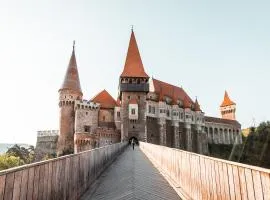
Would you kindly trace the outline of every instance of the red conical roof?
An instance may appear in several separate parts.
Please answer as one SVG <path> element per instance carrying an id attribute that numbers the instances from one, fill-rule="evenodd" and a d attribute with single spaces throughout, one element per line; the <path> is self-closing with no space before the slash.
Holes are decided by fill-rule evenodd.
<path id="1" fill-rule="evenodd" d="M 201 111 L 200 106 L 197 99 L 196 97 L 194 110 L 197 111 Z"/>
<path id="2" fill-rule="evenodd" d="M 60 89 L 60 90 L 64 89 L 68 89 L 82 93 L 80 83 L 79 75 L 77 67 L 76 58 L 75 53 L 74 46 L 73 44 L 73 49 L 72 53 L 67 70 L 65 76 L 62 86 Z"/>
<path id="3" fill-rule="evenodd" d="M 224 99 L 221 105 L 219 106 L 221 107 L 230 106 L 231 105 L 235 105 L 235 103 L 230 99 L 228 94 L 226 90 L 225 89 Z"/>
<path id="4" fill-rule="evenodd" d="M 99 103 L 101 108 L 113 108 L 117 106 L 117 103 L 113 97 L 105 90 L 103 90 L 90 100 L 96 103 Z"/>
<path id="5" fill-rule="evenodd" d="M 124 69 L 120 77 L 142 77 L 149 78 L 149 77 L 144 70 L 144 67 L 142 62 L 137 44 L 133 30 L 132 29 L 130 40 L 127 54 L 125 64 Z"/>

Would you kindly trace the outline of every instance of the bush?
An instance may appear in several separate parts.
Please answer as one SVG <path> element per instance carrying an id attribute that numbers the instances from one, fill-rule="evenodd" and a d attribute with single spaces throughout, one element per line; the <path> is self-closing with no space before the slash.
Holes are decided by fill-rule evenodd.
<path id="1" fill-rule="evenodd" d="M 23 159 L 22 161 L 19 157 L 11 156 L 13 155 L 3 154 L 5 155 L 0 155 L 0 170 L 2 170 L 14 167 L 19 166 L 24 164 Z"/>

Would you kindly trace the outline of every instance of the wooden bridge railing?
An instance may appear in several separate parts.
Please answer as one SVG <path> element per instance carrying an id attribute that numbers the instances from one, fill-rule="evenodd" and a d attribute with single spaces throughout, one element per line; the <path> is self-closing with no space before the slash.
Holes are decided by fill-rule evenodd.
<path id="1" fill-rule="evenodd" d="M 23 199 L 49 199 L 47 200 L 53 199 L 57 200 L 62 199 L 78 199 L 89 187 L 112 160 L 126 147 L 127 143 L 118 143 L 115 144 L 75 154 L 65 156 L 45 161 L 22 166 L 2 171 L 0 171 L 0 200 Z"/>
<path id="2" fill-rule="evenodd" d="M 236 199 L 249 200 L 253 199 L 262 200 L 270 200 L 270 170 L 249 165 L 242 164 L 214 158 L 176 149 L 166 147 L 147 143 L 141 142 L 140 147 L 145 154 L 162 173 L 169 177 L 169 179 L 176 190 L 183 198 L 200 200 L 215 199 L 219 200 L 226 199 Z"/>

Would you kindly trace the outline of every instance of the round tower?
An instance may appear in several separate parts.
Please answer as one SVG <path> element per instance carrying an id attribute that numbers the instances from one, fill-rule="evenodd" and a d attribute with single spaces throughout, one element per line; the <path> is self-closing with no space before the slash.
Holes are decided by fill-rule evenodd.
<path id="1" fill-rule="evenodd" d="M 83 95 L 80 84 L 79 75 L 77 67 L 75 52 L 74 46 L 76 45 L 74 41 L 72 53 L 66 73 L 62 86 L 59 90 L 59 103 L 60 113 L 59 120 L 60 118 L 59 125 L 59 135 L 57 147 L 57 155 L 59 156 L 72 153 L 74 152 L 74 128 L 75 116 L 75 112 L 74 108 L 75 100 L 81 100 Z"/>
<path id="2" fill-rule="evenodd" d="M 236 104 L 230 99 L 228 94 L 226 90 L 225 92 L 224 97 L 222 104 L 220 106 L 220 110 L 222 118 L 225 119 L 236 120 L 235 111 L 236 113 Z"/>

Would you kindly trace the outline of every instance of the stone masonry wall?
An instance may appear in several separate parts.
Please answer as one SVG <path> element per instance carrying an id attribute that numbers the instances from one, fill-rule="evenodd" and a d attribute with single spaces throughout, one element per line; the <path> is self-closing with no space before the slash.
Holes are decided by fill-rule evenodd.
<path id="1" fill-rule="evenodd" d="M 98 126 L 98 109 L 78 109 L 76 110 L 75 119 L 75 133 L 80 132 L 85 132 L 85 126 L 90 126 L 90 132 L 96 131 L 95 130 Z"/>
<path id="2" fill-rule="evenodd" d="M 142 141 L 146 140 L 145 130 L 146 120 L 145 114 L 146 104 L 146 93 L 144 92 L 122 92 L 122 100 L 121 109 L 122 119 L 121 130 L 122 134 L 123 134 L 121 139 L 125 141 L 126 141 L 131 137 L 135 137 Z M 129 112 L 128 107 L 130 99 L 136 99 L 136 100 L 138 104 L 138 120 L 135 121 L 137 122 L 133 122 L 129 120 Z"/>
<path id="3" fill-rule="evenodd" d="M 39 161 L 41 160 L 47 155 L 53 156 L 56 155 L 57 147 L 58 135 L 54 136 L 47 136 L 37 137 L 36 145 L 35 150 L 35 161 Z"/>

